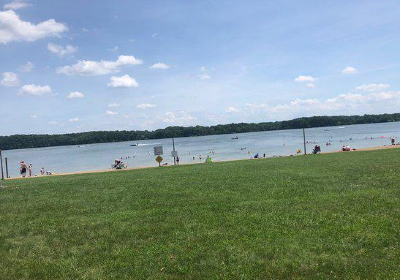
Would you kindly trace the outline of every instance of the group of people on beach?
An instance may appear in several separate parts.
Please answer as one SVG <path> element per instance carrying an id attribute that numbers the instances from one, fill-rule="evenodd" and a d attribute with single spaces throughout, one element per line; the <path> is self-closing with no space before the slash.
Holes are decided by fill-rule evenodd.
<path id="1" fill-rule="evenodd" d="M 28 164 L 24 161 L 20 161 L 20 173 L 21 177 L 26 177 L 39 176 L 37 175 L 33 175 L 33 167 L 32 163 Z M 126 166 L 122 161 L 122 159 L 126 159 L 135 158 L 135 156 L 127 156 L 125 157 L 121 157 L 121 159 L 116 159 L 114 164 L 114 168 L 120 169 Z M 201 160 L 206 157 L 206 162 L 211 159 L 210 155 L 214 155 L 215 153 L 214 151 L 210 151 L 206 156 L 201 154 L 197 156 L 193 156 L 189 153 L 192 157 L 193 160 Z M 305 142 L 308 144 L 316 144 L 313 150 L 313 154 L 321 153 L 321 148 L 315 140 L 310 140 Z M 377 138 L 384 139 L 390 139 L 390 145 L 400 145 L 400 142 L 396 143 L 396 136 L 387 137 L 381 136 Z M 41 167 L 39 174 L 41 176 L 48 175 L 52 175 L 52 172 L 48 171 L 45 171 L 44 167 Z M 355 150 L 348 145 L 343 145 L 340 151 L 350 151 Z M 250 150 L 246 148 L 240 148 L 241 151 L 245 151 L 248 154 L 253 154 Z M 257 153 L 250 158 L 261 158 L 261 154 Z M 327 146 L 333 145 L 330 139 L 324 144 Z M 363 140 L 375 139 L 372 137 L 364 137 Z M 179 164 L 180 162 L 180 158 L 176 156 L 176 163 Z M 301 154 L 303 150 L 299 149 L 296 152 L 296 154 Z M 266 153 L 263 153 L 262 157 L 266 159 Z M 353 140 L 353 138 L 349 138 L 349 142 Z M 345 141 L 339 140 L 340 143 Z"/>
<path id="2" fill-rule="evenodd" d="M 21 161 L 20 164 L 20 173 L 22 178 L 27 177 L 27 173 L 28 173 L 28 177 L 32 177 L 33 176 L 32 172 L 33 170 L 33 166 L 34 165 L 30 164 L 27 166 L 28 165 L 24 162 L 26 161 Z M 52 172 L 48 171 L 45 171 L 44 167 L 42 167 L 40 171 L 40 174 L 41 176 L 46 175 L 52 175 Z M 36 174 L 35 176 L 37 176 Z"/>
<path id="3" fill-rule="evenodd" d="M 215 150 L 214 152 L 213 150 L 209 152 L 207 156 L 207 158 L 205 155 L 199 154 L 198 157 L 192 155 L 192 159 L 193 161 L 197 159 L 200 160 L 204 159 L 202 158 L 206 158 L 206 159 L 210 157 L 210 155 L 214 155 L 215 154 Z M 177 160 L 178 164 L 179 164 L 178 158 Z M 188 154 L 191 155 L 190 151 Z"/>

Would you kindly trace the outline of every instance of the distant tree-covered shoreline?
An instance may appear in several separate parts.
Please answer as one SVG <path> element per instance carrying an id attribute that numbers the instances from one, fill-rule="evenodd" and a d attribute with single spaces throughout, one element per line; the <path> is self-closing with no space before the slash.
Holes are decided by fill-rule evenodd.
<path id="1" fill-rule="evenodd" d="M 352 116 L 320 116 L 297 118 L 292 120 L 271 122 L 251 123 L 237 123 L 209 126 L 193 126 L 189 127 L 175 126 L 171 126 L 163 129 L 159 129 L 152 131 L 97 131 L 77 133 L 48 135 L 22 135 L 0 136 L 0 149 L 5 150 L 56 146 L 75 145 L 116 142 L 132 141 L 178 137 L 186 137 L 212 135 L 241 133 L 278 130 L 334 126 L 391 122 L 396 122 L 400 121 L 400 113 L 392 114 L 366 115 L 360 116 L 356 115 Z"/>

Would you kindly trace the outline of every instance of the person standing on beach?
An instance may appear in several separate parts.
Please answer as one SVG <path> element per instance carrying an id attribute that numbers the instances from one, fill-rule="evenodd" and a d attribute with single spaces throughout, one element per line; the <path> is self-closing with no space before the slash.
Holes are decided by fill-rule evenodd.
<path id="1" fill-rule="evenodd" d="M 32 164 L 29 164 L 28 169 L 28 176 L 31 177 L 32 177 Z"/>
<path id="2" fill-rule="evenodd" d="M 21 161 L 20 164 L 20 173 L 23 178 L 26 177 L 26 173 L 27 169 L 26 165 L 24 161 Z"/>

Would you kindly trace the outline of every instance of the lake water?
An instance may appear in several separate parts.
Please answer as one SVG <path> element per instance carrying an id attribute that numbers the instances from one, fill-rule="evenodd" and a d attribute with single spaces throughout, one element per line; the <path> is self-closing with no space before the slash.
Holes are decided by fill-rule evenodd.
<path id="1" fill-rule="evenodd" d="M 9 177 L 19 176 L 19 163 L 22 159 L 28 164 L 33 163 L 33 174 L 38 174 L 42 167 L 54 173 L 60 173 L 109 169 L 116 158 L 120 158 L 130 167 L 158 166 L 153 153 L 153 146 L 162 145 L 164 150 L 163 163 L 174 164 L 171 156 L 172 146 L 172 139 L 162 139 L 160 140 L 152 140 L 138 141 L 139 146 L 130 146 L 136 141 L 113 143 L 92 144 L 84 146 L 65 146 L 42 148 L 3 151 L 3 156 L 8 158 Z M 209 154 L 215 161 L 238 159 L 248 159 L 258 152 L 262 158 L 264 152 L 267 157 L 294 154 L 298 148 L 303 150 L 303 136 L 301 128 L 293 130 L 286 130 L 237 134 L 233 135 L 222 135 L 180 138 L 175 138 L 175 146 L 180 158 L 180 164 L 204 162 Z M 386 145 L 390 145 L 390 137 L 396 137 L 396 143 L 400 141 L 400 122 L 393 123 L 354 125 L 339 127 L 327 127 L 306 129 L 306 140 L 312 142 L 307 145 L 307 152 L 310 153 L 315 145 L 320 144 L 322 152 L 331 151 L 339 151 L 344 144 L 356 149 Z M 238 140 L 231 140 L 232 136 L 238 136 Z M 333 144 L 328 146 L 324 145 L 329 141 Z"/>

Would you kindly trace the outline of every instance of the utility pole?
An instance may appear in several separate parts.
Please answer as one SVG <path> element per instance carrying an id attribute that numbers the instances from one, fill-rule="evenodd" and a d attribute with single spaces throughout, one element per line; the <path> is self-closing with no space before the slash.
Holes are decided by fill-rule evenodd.
<path id="1" fill-rule="evenodd" d="M 173 141 L 173 146 L 174 160 L 174 165 L 176 165 L 176 161 L 175 152 L 175 147 L 174 138 L 172 139 Z"/>
<path id="2" fill-rule="evenodd" d="M 306 147 L 306 141 L 305 134 L 305 130 L 303 127 L 303 134 L 304 148 L 304 154 L 306 155 L 307 154 Z"/>
<path id="3" fill-rule="evenodd" d="M 0 148 L 0 156 L 1 170 L 1 179 L 4 180 L 4 176 L 3 165 L 2 150 Z"/>

